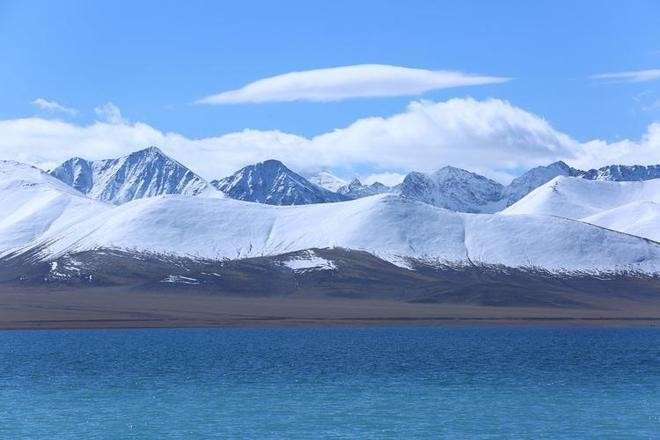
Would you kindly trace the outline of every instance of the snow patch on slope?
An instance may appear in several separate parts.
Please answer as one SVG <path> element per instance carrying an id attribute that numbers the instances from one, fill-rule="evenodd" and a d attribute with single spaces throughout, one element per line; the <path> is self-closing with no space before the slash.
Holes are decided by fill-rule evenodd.
<path id="1" fill-rule="evenodd" d="M 283 265 L 295 271 L 320 270 L 335 270 L 336 266 L 333 261 L 327 260 L 317 255 L 312 250 L 308 250 L 299 255 L 296 256 L 282 262 Z"/>

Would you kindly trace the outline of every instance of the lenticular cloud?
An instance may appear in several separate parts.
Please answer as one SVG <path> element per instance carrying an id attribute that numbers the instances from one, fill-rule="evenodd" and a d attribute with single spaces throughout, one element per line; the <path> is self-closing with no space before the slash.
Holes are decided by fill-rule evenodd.
<path id="1" fill-rule="evenodd" d="M 467 74 L 461 72 L 418 69 L 387 65 L 368 64 L 293 72 L 258 80 L 248 84 L 241 88 L 205 97 L 196 102 L 203 104 L 224 104 L 305 101 L 323 102 L 328 101 L 336 101 L 354 98 L 408 96 L 418 95 L 431 90 L 464 86 L 489 84 L 505 82 L 508 78 Z"/>

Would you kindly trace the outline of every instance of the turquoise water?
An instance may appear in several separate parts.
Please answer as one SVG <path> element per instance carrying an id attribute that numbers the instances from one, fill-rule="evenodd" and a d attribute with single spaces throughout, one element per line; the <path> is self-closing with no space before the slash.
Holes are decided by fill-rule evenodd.
<path id="1" fill-rule="evenodd" d="M 307 329 L 253 329 L 0 332 L 0 439 L 107 439 L 310 438 L 660 438 L 660 329 L 522 328 L 311 328 Z"/>

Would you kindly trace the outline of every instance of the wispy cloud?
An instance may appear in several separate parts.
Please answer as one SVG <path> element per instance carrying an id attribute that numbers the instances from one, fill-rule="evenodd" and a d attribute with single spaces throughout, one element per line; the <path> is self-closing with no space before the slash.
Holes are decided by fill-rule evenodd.
<path id="1" fill-rule="evenodd" d="M 122 116 L 120 109 L 116 105 L 111 102 L 108 102 L 104 104 L 95 108 L 94 110 L 98 117 L 99 117 L 104 121 L 113 124 L 121 124 L 127 122 Z"/>
<path id="2" fill-rule="evenodd" d="M 293 72 L 261 79 L 246 85 L 239 89 L 222 92 L 198 100 L 197 104 L 224 104 L 305 101 L 322 102 L 343 100 L 353 98 L 409 96 L 419 95 L 431 90 L 465 86 L 491 84 L 506 82 L 510 78 L 491 76 L 483 76 L 451 71 L 437 71 L 376 64 L 366 64 Z"/>
<path id="3" fill-rule="evenodd" d="M 651 69 L 647 70 L 629 71 L 621 72 L 605 73 L 590 76 L 591 79 L 609 82 L 631 82 L 631 83 L 652 81 L 660 79 L 660 69 Z"/>
<path id="4" fill-rule="evenodd" d="M 37 98 L 30 103 L 40 109 L 48 112 L 55 113 L 62 113 L 74 116 L 79 112 L 73 108 L 67 107 L 55 101 L 42 98 Z"/>

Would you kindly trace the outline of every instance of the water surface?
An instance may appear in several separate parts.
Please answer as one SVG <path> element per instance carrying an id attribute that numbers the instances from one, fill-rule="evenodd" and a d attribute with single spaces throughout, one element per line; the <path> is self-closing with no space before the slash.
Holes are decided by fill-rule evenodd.
<path id="1" fill-rule="evenodd" d="M 32 331 L 0 331 L 0 439 L 44 438 L 54 439 L 341 438 L 656 438 L 660 436 L 660 329 L 647 328 L 627 329 L 495 327 L 425 328 L 390 328 L 225 329 L 186 330 Z"/>

